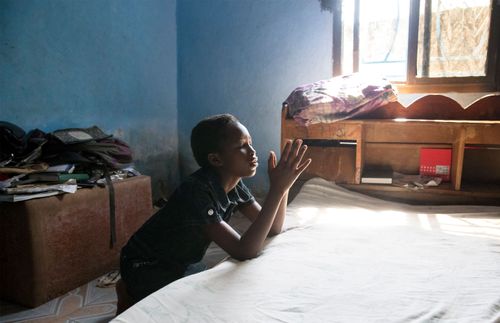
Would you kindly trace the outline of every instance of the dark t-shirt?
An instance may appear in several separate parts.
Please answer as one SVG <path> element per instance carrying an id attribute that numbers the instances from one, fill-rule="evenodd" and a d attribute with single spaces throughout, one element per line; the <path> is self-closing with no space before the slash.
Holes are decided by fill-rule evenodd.
<path id="1" fill-rule="evenodd" d="M 176 190 L 172 195 L 165 206 L 156 213 L 133 235 L 127 244 L 122 250 L 122 255 L 135 262 L 146 261 L 158 262 L 164 268 L 170 267 L 183 270 L 189 265 L 201 261 L 211 241 L 205 234 L 202 225 L 224 221 L 228 222 L 237 206 L 252 202 L 254 198 L 248 188 L 240 180 L 235 188 L 226 194 L 215 172 L 210 169 L 201 168 L 186 179 Z"/>

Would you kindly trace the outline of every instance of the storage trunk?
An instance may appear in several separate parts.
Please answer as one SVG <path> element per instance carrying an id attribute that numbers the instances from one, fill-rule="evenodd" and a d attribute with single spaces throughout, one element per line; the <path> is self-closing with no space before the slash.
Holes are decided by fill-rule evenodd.
<path id="1" fill-rule="evenodd" d="M 14 203 L 0 203 L 0 298 L 26 306 L 35 307 L 76 288 L 118 267 L 120 250 L 130 237 L 153 213 L 150 179 L 148 176 L 138 176 L 114 182 L 116 213 L 116 244 L 110 249 L 110 217 L 108 188 L 79 189 L 75 194 L 66 194 Z"/>

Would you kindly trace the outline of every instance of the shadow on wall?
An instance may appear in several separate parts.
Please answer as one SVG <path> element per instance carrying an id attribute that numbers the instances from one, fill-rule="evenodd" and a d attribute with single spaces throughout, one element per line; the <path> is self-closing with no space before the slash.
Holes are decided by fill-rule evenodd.
<path id="1" fill-rule="evenodd" d="M 161 198 L 168 198 L 178 185 L 179 175 L 177 169 L 177 155 L 172 153 L 168 154 L 161 154 L 150 156 L 145 159 L 137 159 L 134 163 L 137 170 L 143 174 L 151 177 L 151 181 L 153 196 L 153 202 L 154 202 Z"/>
<path id="2" fill-rule="evenodd" d="M 119 129 L 115 131 L 114 135 L 121 137 L 128 143 L 132 149 L 134 158 L 134 166 L 140 173 L 151 177 L 153 202 L 161 198 L 168 198 L 175 189 L 179 183 L 178 146 L 178 142 L 175 121 L 159 123 L 155 121 L 148 120 L 142 125 L 134 125 L 134 128 L 125 130 Z"/>
<path id="3" fill-rule="evenodd" d="M 188 176 L 195 171 L 200 168 L 200 167 L 195 160 L 192 154 L 191 148 L 189 146 L 189 149 L 179 150 L 179 169 L 180 179 L 182 182 L 182 179 Z"/>
<path id="4" fill-rule="evenodd" d="M 333 0 L 318 0 L 320 3 L 321 7 L 321 11 L 330 11 L 328 12 L 333 13 Z"/>

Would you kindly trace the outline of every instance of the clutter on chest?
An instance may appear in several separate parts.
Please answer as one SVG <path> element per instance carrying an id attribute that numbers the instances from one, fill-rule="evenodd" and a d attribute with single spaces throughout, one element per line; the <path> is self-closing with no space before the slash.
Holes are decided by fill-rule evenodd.
<path id="1" fill-rule="evenodd" d="M 47 133 L 37 129 L 27 132 L 12 123 L 0 121 L 0 202 L 14 202 L 55 195 L 76 192 L 77 188 L 111 185 L 113 180 L 140 175 L 132 166 L 132 151 L 126 142 L 104 132 L 97 126 L 86 128 L 72 128 L 62 129 Z"/>

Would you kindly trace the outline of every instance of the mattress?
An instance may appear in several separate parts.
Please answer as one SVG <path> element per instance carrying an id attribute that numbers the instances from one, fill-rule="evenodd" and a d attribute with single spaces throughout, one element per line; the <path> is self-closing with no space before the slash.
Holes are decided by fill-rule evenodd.
<path id="1" fill-rule="evenodd" d="M 491 206 L 413 206 L 385 201 L 346 190 L 322 179 L 314 178 L 307 182 L 288 208 L 284 232 L 268 240 L 260 256 L 243 262 L 230 259 L 209 270 L 178 280 L 146 298 L 113 320 L 113 322 L 430 322 L 500 322 L 500 208 Z"/>

